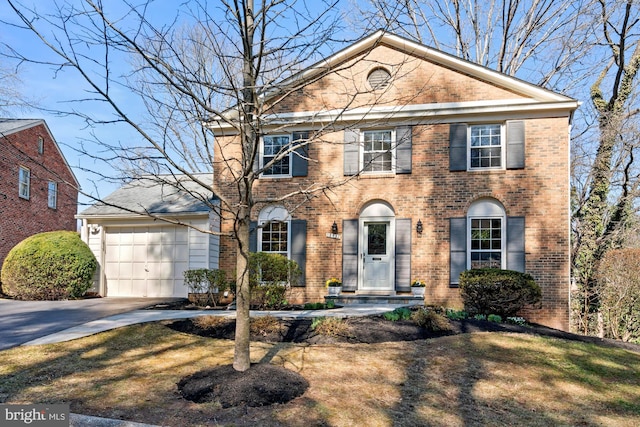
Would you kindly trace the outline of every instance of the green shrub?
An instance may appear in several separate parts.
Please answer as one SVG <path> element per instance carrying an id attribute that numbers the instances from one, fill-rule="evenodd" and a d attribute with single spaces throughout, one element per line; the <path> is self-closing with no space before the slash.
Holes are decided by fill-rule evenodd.
<path id="1" fill-rule="evenodd" d="M 446 309 L 445 315 L 447 319 L 454 320 L 463 320 L 467 318 L 468 317 L 468 313 L 464 310 L 460 310 Z"/>
<path id="2" fill-rule="evenodd" d="M 226 278 L 226 271 L 215 269 L 192 269 L 184 271 L 184 285 L 189 287 L 189 293 L 201 294 L 204 298 L 197 300 L 197 303 L 203 305 L 212 305 L 217 306 L 226 291 L 230 290 L 230 285 Z"/>
<path id="3" fill-rule="evenodd" d="M 5 294 L 15 298 L 29 300 L 55 300 L 81 297 L 92 285 L 93 276 L 97 267 L 97 260 L 89 248 L 80 238 L 79 233 L 68 231 L 55 231 L 34 235 L 22 241 L 11 250 L 5 259 L 2 269 L 2 289 Z"/>
<path id="4" fill-rule="evenodd" d="M 448 319 L 444 316 L 435 312 L 435 311 L 427 309 L 420 309 L 413 313 L 411 317 L 412 321 L 417 324 L 417 325 L 430 331 L 436 332 L 451 331 L 451 326 Z"/>
<path id="5" fill-rule="evenodd" d="M 283 255 L 272 253 L 259 252 L 255 253 L 251 253 L 249 258 L 250 284 L 253 286 L 269 284 L 286 284 L 290 286 L 297 286 L 301 276 L 301 271 L 297 263 Z"/>
<path id="6" fill-rule="evenodd" d="M 251 295 L 251 306 L 257 309 L 279 309 L 289 304 L 286 297 L 288 289 L 292 286 L 296 286 L 301 276 L 301 271 L 296 262 L 280 254 L 260 252 L 250 254 L 249 264 Z"/>
<path id="7" fill-rule="evenodd" d="M 407 320 L 411 318 L 412 313 L 410 309 L 405 307 L 399 307 L 390 312 L 383 313 L 383 316 L 385 319 L 390 321 Z"/>
<path id="8" fill-rule="evenodd" d="M 625 341 L 636 342 L 640 339 L 640 268 L 637 263 L 640 258 L 640 249 L 620 249 L 609 251 L 600 262 L 596 276 L 597 282 L 596 289 L 599 299 L 605 337 L 617 339 Z"/>
<path id="9" fill-rule="evenodd" d="M 487 316 L 487 319 L 489 322 L 502 323 L 502 317 L 499 315 L 493 314 L 491 314 Z"/>
<path id="10" fill-rule="evenodd" d="M 530 274 L 508 270 L 490 269 L 474 269 L 463 272 L 460 276 L 460 284 L 461 296 L 465 306 L 465 310 L 472 315 L 479 314 L 489 315 L 494 314 L 504 317 L 513 316 L 525 306 L 539 303 L 541 299 L 541 290 Z"/>

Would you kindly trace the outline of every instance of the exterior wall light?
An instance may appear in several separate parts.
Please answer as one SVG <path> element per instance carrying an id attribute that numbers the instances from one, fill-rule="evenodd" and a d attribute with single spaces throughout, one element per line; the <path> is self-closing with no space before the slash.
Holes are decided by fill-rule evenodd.
<path id="1" fill-rule="evenodd" d="M 422 220 L 418 220 L 416 227 L 416 231 L 418 234 L 422 234 L 423 230 L 423 225 L 421 221 Z"/>
<path id="2" fill-rule="evenodd" d="M 331 233 L 334 234 L 338 234 L 338 226 L 336 222 L 334 221 L 331 227 Z"/>

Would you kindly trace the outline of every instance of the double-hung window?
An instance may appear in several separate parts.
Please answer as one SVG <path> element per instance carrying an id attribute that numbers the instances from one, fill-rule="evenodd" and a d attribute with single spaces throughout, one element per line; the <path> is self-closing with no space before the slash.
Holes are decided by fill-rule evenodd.
<path id="1" fill-rule="evenodd" d="M 19 167 L 19 197 L 26 199 L 30 199 L 30 169 L 23 167 Z"/>
<path id="2" fill-rule="evenodd" d="M 290 214 L 282 207 L 277 206 L 263 209 L 260 213 L 259 218 L 260 230 L 258 244 L 258 250 L 262 252 L 277 253 L 289 257 L 290 253 L 289 249 L 290 233 Z"/>
<path id="3" fill-rule="evenodd" d="M 48 186 L 48 207 L 54 209 L 58 208 L 57 207 L 57 183 L 53 181 L 49 181 Z"/>
<path id="4" fill-rule="evenodd" d="M 363 145 L 362 169 L 364 173 L 376 173 L 393 172 L 395 169 L 395 130 L 371 130 L 371 131 L 362 131 Z"/>
<path id="5" fill-rule="evenodd" d="M 274 162 L 272 164 L 264 169 L 262 174 L 265 176 L 282 177 L 286 177 L 291 176 L 291 152 L 287 153 L 285 152 L 290 149 L 290 135 L 265 135 L 262 139 L 262 144 L 261 167 L 266 167 L 270 162 Z"/>
<path id="6" fill-rule="evenodd" d="M 503 230 L 502 226 L 503 218 L 470 218 L 470 269 L 487 268 L 502 268 Z"/>
<path id="7" fill-rule="evenodd" d="M 469 128 L 470 169 L 499 168 L 503 167 L 503 161 L 502 126 L 499 124 L 483 124 L 481 125 L 471 125 Z"/>

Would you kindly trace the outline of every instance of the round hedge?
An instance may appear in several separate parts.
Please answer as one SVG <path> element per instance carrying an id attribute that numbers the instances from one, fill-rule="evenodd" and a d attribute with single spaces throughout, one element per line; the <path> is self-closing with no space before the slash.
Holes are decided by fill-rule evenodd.
<path id="1" fill-rule="evenodd" d="M 92 279 L 98 264 L 95 257 L 89 248 L 80 238 L 78 233 L 70 231 L 52 231 L 38 234 L 27 238 L 15 246 L 6 257 L 2 267 L 1 276 L 2 290 L 4 294 L 18 299 L 31 300 L 55 300 L 81 297 L 92 285 Z"/>
<path id="2" fill-rule="evenodd" d="M 541 289 L 530 274 L 509 270 L 504 270 L 488 268 L 465 270 L 460 276 L 460 290 L 466 311 L 473 315 L 478 314 L 490 315 L 495 314 L 505 317 L 515 316 L 519 311 L 527 305 L 536 304 L 541 301 L 542 294 Z"/>

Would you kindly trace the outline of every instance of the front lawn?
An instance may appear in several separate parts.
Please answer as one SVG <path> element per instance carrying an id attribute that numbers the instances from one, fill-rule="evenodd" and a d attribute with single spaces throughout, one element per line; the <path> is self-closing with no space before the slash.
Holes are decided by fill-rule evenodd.
<path id="1" fill-rule="evenodd" d="M 330 425 L 335 426 L 550 426 L 566 425 L 599 426 L 640 426 L 640 353 L 579 342 L 521 334 L 499 332 L 463 334 L 423 340 L 369 344 L 252 343 L 253 361 L 273 363 L 300 373 L 311 384 L 304 395 L 288 403 L 259 408 L 222 408 L 215 402 L 197 404 L 181 398 L 176 385 L 182 378 L 199 370 L 232 363 L 234 341 L 208 338 L 177 332 L 159 322 L 122 328 L 66 343 L 16 348 L 0 352 L 0 403 L 70 403 L 72 412 L 170 426 L 223 425 L 300 426 Z"/>

